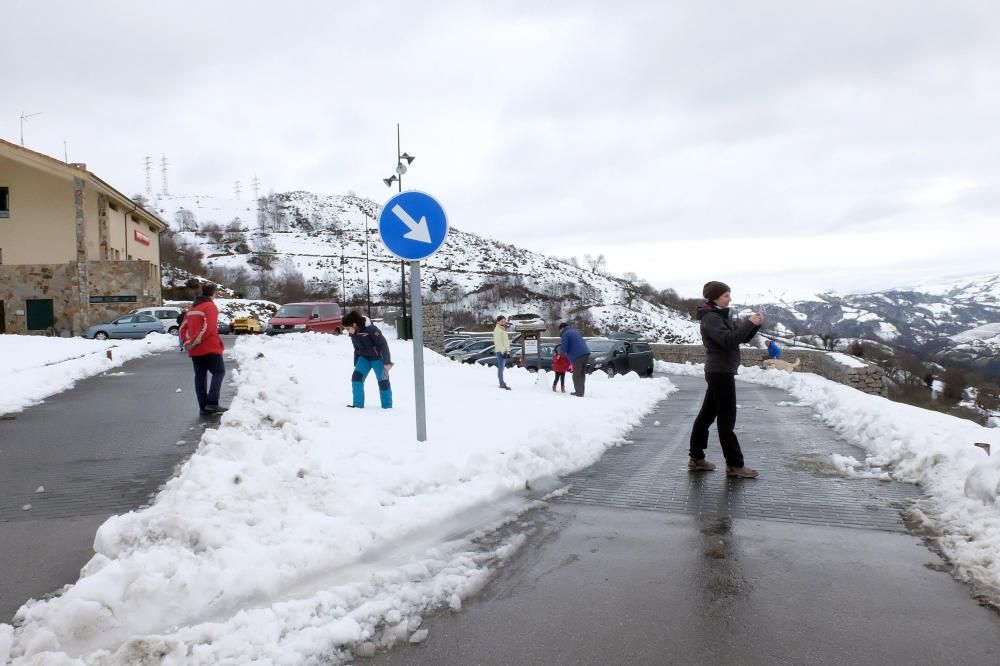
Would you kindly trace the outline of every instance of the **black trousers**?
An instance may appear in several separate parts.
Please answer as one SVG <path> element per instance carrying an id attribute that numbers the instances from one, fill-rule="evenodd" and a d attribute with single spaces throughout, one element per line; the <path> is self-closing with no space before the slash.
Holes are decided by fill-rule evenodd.
<path id="1" fill-rule="evenodd" d="M 562 389 L 565 390 L 565 378 L 566 372 L 555 371 L 555 378 L 553 382 L 552 387 L 554 389 L 556 388 L 557 384 L 561 384 Z"/>
<path id="2" fill-rule="evenodd" d="M 195 391 L 198 403 L 200 409 L 204 410 L 207 405 L 217 406 L 219 403 L 221 386 L 226 372 L 222 354 L 207 354 L 192 357 L 195 377 Z M 212 375 L 210 387 L 207 387 L 207 373 Z"/>
<path id="3" fill-rule="evenodd" d="M 715 421 L 726 464 L 732 467 L 743 467 L 744 461 L 738 440 L 734 432 L 737 413 L 735 385 L 735 375 L 726 373 L 706 373 L 707 388 L 701 409 L 694 422 L 690 438 L 690 457 L 697 460 L 704 458 L 708 443 L 709 426 Z"/>
<path id="4" fill-rule="evenodd" d="M 577 396 L 582 397 L 584 396 L 586 376 L 585 369 L 586 364 L 590 357 L 589 353 L 575 358 L 572 362 L 572 376 L 574 392 Z"/>

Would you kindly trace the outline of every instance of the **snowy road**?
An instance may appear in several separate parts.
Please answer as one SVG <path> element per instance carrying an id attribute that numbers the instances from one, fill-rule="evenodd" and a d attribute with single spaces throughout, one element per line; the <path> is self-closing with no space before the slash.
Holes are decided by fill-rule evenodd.
<path id="1" fill-rule="evenodd" d="M 624 447 L 609 450 L 597 464 L 567 478 L 574 490 L 524 521 L 528 539 L 524 547 L 460 614 L 440 614 L 424 622 L 429 637 L 424 644 L 391 650 L 374 661 L 379 664 L 491 664 L 606 663 L 664 664 L 885 663 L 983 664 L 1000 662 L 1000 618 L 974 601 L 968 588 L 949 577 L 941 560 L 904 529 L 898 512 L 918 491 L 907 484 L 841 477 L 821 456 L 860 454 L 813 418 L 811 410 L 789 405 L 786 392 L 758 385 L 738 384 L 740 435 L 748 463 L 762 470 L 759 481 L 727 481 L 720 472 L 692 476 L 685 471 L 689 426 L 699 406 L 704 382 L 697 377 L 673 377 L 680 391 L 658 405 Z M 708 458 L 722 462 L 714 432 Z"/>
<path id="2" fill-rule="evenodd" d="M 175 466 L 193 451 L 207 422 L 199 419 L 193 393 L 190 361 L 185 355 L 171 351 L 139 359 L 107 373 L 83 380 L 74 388 L 0 422 L 0 591 L 0 622 L 7 622 L 26 599 L 41 597 L 77 580 L 81 568 L 93 555 L 94 532 L 109 516 L 140 507 L 172 473 Z M 232 387 L 224 385 L 226 403 Z"/>

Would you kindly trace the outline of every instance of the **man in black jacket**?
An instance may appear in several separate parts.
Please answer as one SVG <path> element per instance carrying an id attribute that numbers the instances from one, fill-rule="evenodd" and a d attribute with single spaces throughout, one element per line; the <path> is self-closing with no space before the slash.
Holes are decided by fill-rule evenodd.
<path id="1" fill-rule="evenodd" d="M 736 321 L 730 319 L 729 305 L 731 300 L 730 288 L 723 282 L 713 281 L 705 284 L 703 290 L 705 302 L 697 312 L 703 343 L 706 348 L 705 373 L 707 388 L 702 407 L 695 420 L 690 439 L 690 456 L 688 467 L 690 471 L 712 471 L 716 466 L 705 459 L 709 428 L 713 421 L 717 421 L 717 428 L 727 467 L 726 476 L 741 478 L 756 478 L 759 472 L 745 466 L 741 449 L 734 431 L 737 413 L 735 379 L 740 363 L 740 345 L 750 341 L 762 326 L 763 316 L 757 312 L 746 319 Z"/>
<path id="2" fill-rule="evenodd" d="M 378 383 L 380 402 L 383 409 L 392 408 L 392 394 L 388 373 L 392 366 L 390 352 L 386 339 L 379 329 L 358 311 L 351 311 L 343 317 L 342 323 L 348 331 L 354 348 L 354 371 L 352 375 L 352 404 L 347 407 L 363 408 L 365 400 L 364 382 L 369 372 L 374 370 Z"/>

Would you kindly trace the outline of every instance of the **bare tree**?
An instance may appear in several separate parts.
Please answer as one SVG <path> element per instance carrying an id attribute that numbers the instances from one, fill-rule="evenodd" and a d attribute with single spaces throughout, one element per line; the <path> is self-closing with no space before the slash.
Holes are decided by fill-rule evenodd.
<path id="1" fill-rule="evenodd" d="M 592 273 L 603 273 L 606 268 L 606 260 L 605 255 L 601 254 L 596 256 L 597 257 L 585 253 L 584 258 L 585 263 Z"/>

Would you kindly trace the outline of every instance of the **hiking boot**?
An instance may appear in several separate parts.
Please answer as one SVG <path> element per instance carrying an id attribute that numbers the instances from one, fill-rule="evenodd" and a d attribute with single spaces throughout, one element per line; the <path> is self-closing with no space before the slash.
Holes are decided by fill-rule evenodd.
<path id="1" fill-rule="evenodd" d="M 552 389 L 553 392 L 556 392 L 557 390 L 556 386 L 553 386 Z"/>
<path id="2" fill-rule="evenodd" d="M 728 477 L 752 479 L 753 478 L 757 478 L 758 474 L 757 470 L 745 466 L 739 467 L 726 466 L 726 476 Z"/>
<path id="3" fill-rule="evenodd" d="M 689 471 L 711 471 L 716 469 L 716 465 L 703 458 L 699 459 L 689 458 L 688 467 Z"/>
<path id="4" fill-rule="evenodd" d="M 218 405 L 208 404 L 203 410 L 211 414 L 221 414 L 226 412 L 229 408 Z"/>

